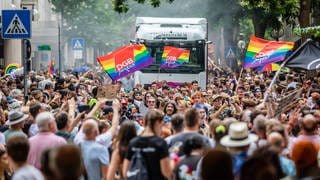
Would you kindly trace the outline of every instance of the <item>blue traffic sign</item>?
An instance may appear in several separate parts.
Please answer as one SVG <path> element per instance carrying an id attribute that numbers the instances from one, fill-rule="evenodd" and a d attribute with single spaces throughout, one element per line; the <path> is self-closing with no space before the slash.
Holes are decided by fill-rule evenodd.
<path id="1" fill-rule="evenodd" d="M 29 10 L 2 10 L 2 38 L 5 39 L 26 39 L 31 38 L 31 11 Z"/>
<path id="2" fill-rule="evenodd" d="M 71 40 L 72 50 L 84 50 L 85 46 L 85 42 L 84 38 L 72 38 Z"/>
<path id="3" fill-rule="evenodd" d="M 225 59 L 232 59 L 236 58 L 236 47 L 225 47 Z"/>

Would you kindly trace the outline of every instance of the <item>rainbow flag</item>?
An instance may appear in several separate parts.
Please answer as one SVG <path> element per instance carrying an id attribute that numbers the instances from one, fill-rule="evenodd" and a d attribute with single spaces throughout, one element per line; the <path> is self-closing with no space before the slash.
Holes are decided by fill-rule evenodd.
<path id="1" fill-rule="evenodd" d="M 160 68 L 173 68 L 177 67 L 181 65 L 189 62 L 190 51 L 185 49 L 168 46 L 164 46 L 164 50 L 162 56 Z"/>
<path id="2" fill-rule="evenodd" d="M 292 50 L 294 46 L 294 42 L 272 41 L 270 41 L 255 37 L 256 36 L 252 35 L 248 46 L 243 65 L 243 68 L 252 68 L 260 66 L 266 64 L 282 61 L 284 60 L 288 52 Z"/>
<path id="3" fill-rule="evenodd" d="M 269 63 L 271 64 L 267 64 L 263 66 L 258 67 L 257 70 L 259 72 L 267 72 L 278 71 L 280 68 L 280 64 L 274 63 Z M 285 67 L 282 67 L 281 70 L 283 72 L 288 72 L 290 71 L 289 68 Z"/>
<path id="4" fill-rule="evenodd" d="M 269 63 L 271 64 L 267 64 L 263 66 L 261 66 L 258 68 L 257 69 L 258 72 L 267 72 L 278 71 L 280 69 L 280 65 L 276 63 Z"/>
<path id="5" fill-rule="evenodd" d="M 49 74 L 54 74 L 55 72 L 55 63 L 53 59 L 52 59 L 49 66 L 48 73 Z"/>
<path id="6" fill-rule="evenodd" d="M 11 63 L 13 64 L 8 64 L 6 68 L 5 69 L 5 74 L 9 74 L 14 71 L 20 68 L 20 65 L 16 63 Z"/>
<path id="7" fill-rule="evenodd" d="M 105 56 L 97 57 L 97 60 L 100 64 L 104 70 L 110 77 L 113 81 L 115 81 L 136 71 L 152 64 L 153 60 L 150 54 L 144 45 L 128 45 L 130 46 L 125 46 L 121 47 L 110 53 Z"/>

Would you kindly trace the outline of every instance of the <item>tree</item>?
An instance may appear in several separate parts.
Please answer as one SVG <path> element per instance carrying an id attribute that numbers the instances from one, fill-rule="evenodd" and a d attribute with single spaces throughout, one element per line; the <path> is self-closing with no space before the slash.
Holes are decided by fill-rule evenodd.
<path id="1" fill-rule="evenodd" d="M 119 13 L 126 13 L 129 9 L 129 4 L 127 0 L 112 0 L 114 6 L 113 6 L 115 11 Z M 151 5 L 151 6 L 155 7 L 159 7 L 161 3 L 161 1 L 159 0 L 147 0 Z M 143 4 L 147 1 L 145 0 L 133 0 L 141 4 Z M 171 3 L 175 0 L 166 0 L 167 2 Z"/>
<path id="2" fill-rule="evenodd" d="M 109 51 L 113 50 L 117 47 L 121 46 L 125 43 L 129 42 L 129 34 L 130 28 L 127 28 L 132 24 L 133 18 L 129 15 L 124 16 L 117 13 L 112 10 L 112 5 L 110 1 L 100 0 L 51 0 L 51 2 L 54 6 L 54 10 L 62 16 L 63 26 L 62 25 L 64 41 L 68 41 L 71 37 L 79 36 L 85 38 L 88 45 L 92 47 L 98 48 L 102 50 Z"/>
<path id="3" fill-rule="evenodd" d="M 248 14 L 252 19 L 254 25 L 255 35 L 258 37 L 264 38 L 265 32 L 268 27 L 278 30 L 281 28 L 283 22 L 290 24 L 294 24 L 294 20 L 299 14 L 299 0 L 241 0 L 241 5 L 246 9 Z"/>

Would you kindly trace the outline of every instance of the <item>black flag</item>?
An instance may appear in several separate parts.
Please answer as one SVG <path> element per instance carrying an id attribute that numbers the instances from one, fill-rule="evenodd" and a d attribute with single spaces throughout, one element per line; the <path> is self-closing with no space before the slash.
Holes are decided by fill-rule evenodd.
<path id="1" fill-rule="evenodd" d="M 308 40 L 298 48 L 288 57 L 287 62 L 285 65 L 286 67 L 293 68 L 297 68 L 307 70 L 315 70 L 320 68 L 320 48 L 314 41 L 310 40 Z"/>

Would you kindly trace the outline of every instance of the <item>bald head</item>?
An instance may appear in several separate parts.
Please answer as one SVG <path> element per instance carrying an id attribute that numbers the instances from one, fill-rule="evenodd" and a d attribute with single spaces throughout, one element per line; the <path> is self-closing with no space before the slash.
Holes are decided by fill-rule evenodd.
<path id="1" fill-rule="evenodd" d="M 98 125 L 97 121 L 96 121 L 92 119 L 88 119 L 90 120 L 86 120 L 83 124 L 82 128 L 82 132 L 85 134 L 86 138 L 95 138 L 98 134 L 99 130 L 98 132 Z"/>
<path id="2" fill-rule="evenodd" d="M 317 123 L 316 119 L 313 115 L 309 114 L 305 116 L 304 117 L 301 124 L 303 129 L 305 132 L 306 133 L 313 133 L 317 128 Z"/>
<path id="3" fill-rule="evenodd" d="M 283 147 L 284 147 L 284 143 L 285 144 L 283 136 L 279 133 L 277 132 L 273 132 L 269 134 L 267 138 L 268 143 L 273 147 L 279 152 L 281 152 Z"/>

